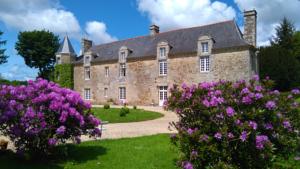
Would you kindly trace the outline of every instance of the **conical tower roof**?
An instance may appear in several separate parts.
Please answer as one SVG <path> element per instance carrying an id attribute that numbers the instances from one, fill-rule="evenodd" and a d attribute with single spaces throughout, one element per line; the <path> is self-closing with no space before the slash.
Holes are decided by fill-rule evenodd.
<path id="1" fill-rule="evenodd" d="M 58 49 L 57 53 L 68 53 L 73 55 L 77 55 L 76 54 L 68 37 L 69 36 L 65 36 L 64 39 L 60 45 L 59 49 Z"/>

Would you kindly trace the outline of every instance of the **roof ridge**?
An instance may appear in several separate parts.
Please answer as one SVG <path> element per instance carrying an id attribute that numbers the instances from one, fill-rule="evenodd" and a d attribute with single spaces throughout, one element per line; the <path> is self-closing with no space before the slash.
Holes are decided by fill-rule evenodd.
<path id="1" fill-rule="evenodd" d="M 145 38 L 145 37 L 158 36 L 161 34 L 172 32 L 183 30 L 185 30 L 190 29 L 203 27 L 210 26 L 223 23 L 230 22 L 234 22 L 234 19 L 230 19 L 230 20 L 221 21 L 208 24 L 197 26 L 182 28 L 180 28 L 176 29 L 163 32 L 161 32 L 156 35 L 146 35 L 138 36 L 134 37 L 121 40 L 113 41 L 114 42 L 105 43 L 97 45 L 94 46 L 101 46 L 108 45 L 114 43 L 126 41 L 134 39 Z"/>

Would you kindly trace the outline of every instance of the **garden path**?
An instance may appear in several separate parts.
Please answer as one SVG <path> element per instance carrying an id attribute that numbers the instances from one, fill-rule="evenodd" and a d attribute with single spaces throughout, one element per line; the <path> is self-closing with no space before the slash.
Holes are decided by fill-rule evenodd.
<path id="1" fill-rule="evenodd" d="M 138 108 L 161 113 L 165 116 L 162 117 L 157 119 L 139 122 L 123 123 L 116 123 L 104 125 L 105 130 L 103 131 L 102 136 L 100 139 L 114 139 L 118 138 L 135 137 L 148 135 L 152 135 L 162 133 L 175 133 L 176 131 L 172 126 L 171 128 L 169 123 L 174 121 L 178 121 L 178 119 L 175 113 L 174 112 L 166 111 L 161 107 L 145 106 L 138 106 Z M 89 140 L 89 138 L 87 137 L 82 137 L 83 141 Z M 100 107 L 100 105 L 96 105 L 93 107 Z M 114 107 L 121 107 L 119 106 L 111 106 Z"/>

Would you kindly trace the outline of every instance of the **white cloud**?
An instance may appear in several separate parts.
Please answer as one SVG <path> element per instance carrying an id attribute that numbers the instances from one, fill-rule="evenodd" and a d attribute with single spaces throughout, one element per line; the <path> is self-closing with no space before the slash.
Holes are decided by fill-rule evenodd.
<path id="1" fill-rule="evenodd" d="M 236 17 L 236 13 L 234 9 L 226 4 L 218 1 L 211 2 L 211 0 L 138 0 L 138 8 L 140 12 L 147 14 L 149 18 L 153 24 L 157 24 L 163 30 L 201 25 L 210 23 L 232 19 Z"/>
<path id="2" fill-rule="evenodd" d="M 28 80 L 34 80 L 37 75 L 37 71 L 35 70 L 33 74 L 33 72 L 30 68 L 26 67 L 28 68 L 25 67 L 21 64 L 14 64 L 12 65 L 7 65 L 7 70 L 6 68 L 5 72 L 2 72 L 1 75 L 4 79 L 13 80 L 23 80 L 21 81 Z"/>
<path id="3" fill-rule="evenodd" d="M 118 40 L 116 39 L 118 38 L 114 37 L 107 33 L 107 29 L 105 23 L 96 21 L 89 21 L 91 22 L 87 22 L 86 25 L 85 30 L 89 38 L 93 40 L 96 44 L 106 43 L 114 41 Z"/>
<path id="4" fill-rule="evenodd" d="M 76 18 L 73 13 L 65 10 L 60 7 L 58 1 L 50 0 L 1 0 L 0 3 L 1 8 L 0 9 L 0 20 L 4 22 L 7 26 L 15 28 L 19 30 L 30 30 L 39 29 L 37 30 L 46 29 L 60 34 L 65 33 L 76 33 L 80 32 L 80 27 L 78 22 Z"/>
<path id="5" fill-rule="evenodd" d="M 258 13 L 258 25 L 257 29 L 258 33 L 258 44 L 263 45 L 268 44 L 269 40 L 269 39 L 275 32 L 275 28 L 284 16 L 293 21 L 295 25 L 299 30 L 300 28 L 300 19 L 299 15 L 300 5 L 300 1 L 298 0 L 271 0 L 273 1 L 267 0 L 235 0 L 235 2 L 238 6 L 241 11 L 252 9 L 256 9 Z"/>

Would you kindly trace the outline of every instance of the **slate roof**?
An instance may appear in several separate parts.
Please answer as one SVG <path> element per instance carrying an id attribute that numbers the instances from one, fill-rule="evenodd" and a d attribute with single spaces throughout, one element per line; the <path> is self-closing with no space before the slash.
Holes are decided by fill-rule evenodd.
<path id="1" fill-rule="evenodd" d="M 166 41 L 171 47 L 169 54 L 171 55 L 181 53 L 197 52 L 197 42 L 199 37 L 207 35 L 211 36 L 214 40 L 213 49 L 231 48 L 234 47 L 249 46 L 249 44 L 243 39 L 240 31 L 236 24 L 232 19 L 228 21 L 220 22 L 208 25 L 201 26 L 170 31 L 160 33 L 156 35 L 152 35 L 144 36 L 123 40 L 118 41 L 110 43 L 93 46 L 90 50 L 95 54 L 93 62 L 117 60 L 119 50 L 122 46 L 126 46 L 131 52 L 127 58 L 142 58 L 148 56 L 156 56 L 156 52 L 157 44 L 162 41 Z M 82 63 L 82 58 L 78 58 L 76 62 L 78 63 Z"/>
<path id="2" fill-rule="evenodd" d="M 64 39 L 60 45 L 59 49 L 58 49 L 57 53 L 69 53 L 75 55 L 76 55 L 76 54 L 68 37 L 69 36 L 65 36 Z"/>

